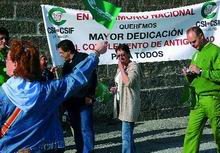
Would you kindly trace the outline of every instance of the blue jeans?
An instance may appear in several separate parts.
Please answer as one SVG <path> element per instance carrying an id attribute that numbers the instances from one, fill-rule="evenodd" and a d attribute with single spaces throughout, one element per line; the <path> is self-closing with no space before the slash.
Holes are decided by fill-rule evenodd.
<path id="1" fill-rule="evenodd" d="M 134 126 L 134 122 L 132 122 L 122 121 L 122 153 L 135 153 L 135 146 L 133 134 Z"/>
<path id="2" fill-rule="evenodd" d="M 70 123 L 74 131 L 74 136 L 77 152 L 78 153 L 90 153 L 94 152 L 94 141 L 95 141 L 93 125 L 93 105 L 86 105 L 82 106 L 78 107 L 80 108 L 76 108 L 69 110 L 68 111 L 70 118 Z"/>

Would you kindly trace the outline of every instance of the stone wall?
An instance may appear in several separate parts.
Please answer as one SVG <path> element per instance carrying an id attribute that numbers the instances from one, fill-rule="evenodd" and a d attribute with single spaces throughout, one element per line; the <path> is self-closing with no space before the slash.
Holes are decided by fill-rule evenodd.
<path id="1" fill-rule="evenodd" d="M 181 74 L 181 68 L 189 63 L 188 59 L 185 61 L 176 61 L 162 62 L 148 63 L 140 64 L 144 73 L 144 76 L 142 80 L 142 90 L 141 94 L 142 106 L 140 118 L 141 120 L 145 120 L 163 118 L 182 116 L 186 115 L 188 112 L 188 107 L 180 103 L 180 95 L 184 82 L 184 80 Z M 40 4 L 48 4 L 77 9 L 85 9 L 82 0 L 37 0 L 39 1 L 31 0 L 0 0 L 0 26 L 7 27 L 12 38 L 17 38 L 25 40 L 31 40 L 39 47 L 41 51 L 48 51 L 47 41 L 45 34 Z M 122 7 L 123 12 L 133 12 L 157 10 L 171 8 L 204 2 L 206 0 L 171 0 L 167 1 L 159 0 L 110 0 L 108 1 Z M 94 114 L 96 119 L 104 119 L 112 117 L 112 102 L 104 104 L 96 102 Z M 109 84 L 113 84 L 113 79 L 116 69 L 116 65 L 104 66 L 99 66 L 98 71 L 99 75 L 99 79 L 104 81 Z"/>

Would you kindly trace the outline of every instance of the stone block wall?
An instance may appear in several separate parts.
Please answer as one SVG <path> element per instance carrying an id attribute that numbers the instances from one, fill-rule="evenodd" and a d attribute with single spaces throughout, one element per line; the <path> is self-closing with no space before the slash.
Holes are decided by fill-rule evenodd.
<path id="1" fill-rule="evenodd" d="M 144 75 L 142 82 L 141 96 L 142 104 L 140 120 L 145 120 L 163 118 L 182 116 L 187 115 L 189 109 L 187 106 L 180 103 L 181 91 L 185 80 L 181 74 L 181 68 L 189 63 L 188 59 L 183 61 L 175 61 L 163 62 L 145 63 L 141 64 Z M 0 0 L 0 26 L 6 27 L 9 31 L 11 37 L 26 40 L 31 40 L 38 46 L 40 50 L 46 52 L 49 50 L 45 33 L 40 4 L 47 4 L 77 9 L 85 9 L 82 0 L 37 0 L 39 1 L 31 0 Z M 171 0 L 167 1 L 157 0 L 108 0 L 111 2 L 121 7 L 124 12 L 134 12 L 158 10 L 177 7 L 204 2 L 206 0 Z M 117 66 L 115 65 L 103 65 L 98 68 L 99 79 L 111 85 L 113 84 L 114 80 L 113 81 Z M 100 103 L 96 103 L 94 112 L 95 118 L 100 120 L 112 117 L 112 102 L 104 104 Z"/>

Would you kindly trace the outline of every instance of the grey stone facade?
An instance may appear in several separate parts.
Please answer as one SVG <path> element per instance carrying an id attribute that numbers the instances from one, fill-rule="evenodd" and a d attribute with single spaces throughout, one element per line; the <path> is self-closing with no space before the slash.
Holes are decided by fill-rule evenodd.
<path id="1" fill-rule="evenodd" d="M 188 107 L 180 103 L 181 91 L 185 80 L 181 74 L 181 68 L 189 63 L 187 59 L 186 61 L 176 61 L 162 62 L 148 63 L 140 64 L 144 73 L 144 76 L 142 80 L 142 90 L 141 94 L 142 106 L 140 120 L 145 120 L 163 118 L 182 116 L 186 115 L 188 111 Z M 44 29 L 42 16 L 40 4 L 47 4 L 78 9 L 85 9 L 82 0 L 8 0 L 0 0 L 0 26 L 4 26 L 9 30 L 11 37 L 26 40 L 32 40 L 42 51 L 48 51 L 47 41 Z M 193 4 L 203 2 L 206 0 L 171 0 L 167 1 L 157 0 L 110 0 L 108 1 L 122 7 L 123 12 L 133 12 L 157 10 L 171 8 Z M 100 119 L 100 120 L 112 117 L 112 103 L 110 102 L 106 104 L 96 103 L 94 112 L 95 118 Z M 113 84 L 113 79 L 116 69 L 116 65 L 105 66 L 99 66 L 98 71 L 99 75 L 99 79 L 104 81 L 109 84 Z"/>

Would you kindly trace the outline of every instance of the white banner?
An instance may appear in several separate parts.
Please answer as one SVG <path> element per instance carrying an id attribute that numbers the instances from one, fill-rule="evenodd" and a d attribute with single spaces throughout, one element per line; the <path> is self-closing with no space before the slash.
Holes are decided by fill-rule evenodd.
<path id="1" fill-rule="evenodd" d="M 100 64 L 116 64 L 117 62 L 114 48 L 120 43 L 127 43 L 131 49 L 133 60 L 139 62 L 147 62 L 164 61 L 177 60 L 190 59 L 195 50 L 188 43 L 186 39 L 186 30 L 192 26 L 200 26 L 209 40 L 220 46 L 220 26 L 219 5 L 220 1 L 216 0 L 194 5 L 171 9 L 147 12 L 127 13 L 120 13 L 117 19 L 116 23 L 111 31 L 94 21 L 91 15 L 88 11 L 70 9 L 47 5 L 41 5 L 42 9 L 44 22 L 50 51 L 52 57 L 53 65 L 62 65 L 63 61 L 60 57 L 56 46 L 61 40 L 68 39 L 72 40 L 79 52 L 89 52 L 94 48 L 94 44 L 99 40 L 104 40 L 108 37 L 109 44 L 107 53 L 100 57 Z"/>

